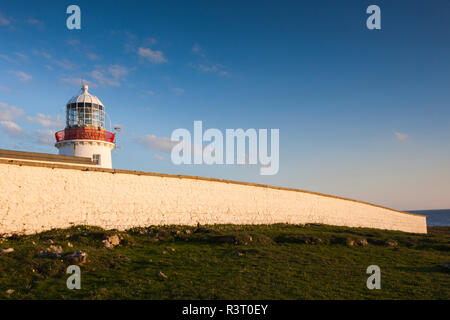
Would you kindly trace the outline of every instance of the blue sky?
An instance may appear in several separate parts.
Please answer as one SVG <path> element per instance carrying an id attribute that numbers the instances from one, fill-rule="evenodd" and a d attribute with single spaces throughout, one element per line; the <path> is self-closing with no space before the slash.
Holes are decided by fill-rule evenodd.
<path id="1" fill-rule="evenodd" d="M 89 82 L 90 92 L 102 100 L 113 124 L 121 124 L 122 130 L 118 140 L 123 149 L 113 152 L 113 166 L 119 168 L 214 177 L 298 188 L 363 200 L 403 210 L 450 208 L 450 3 L 446 1 L 394 1 L 167 1 L 18 1 L 0 2 L 0 148 L 56 153 L 51 134 L 64 128 L 64 105 L 79 90 L 81 77 Z M 172 165 L 165 141 L 175 128 L 193 129 L 193 120 L 202 120 L 204 128 L 280 128 L 280 170 L 275 176 L 260 176 L 258 166 Z M 382 29 L 370 31 L 366 27 L 366 9 L 372 3 L 381 7 Z M 81 30 L 67 30 L 66 25 L 66 7 L 75 3 L 81 7 Z"/>

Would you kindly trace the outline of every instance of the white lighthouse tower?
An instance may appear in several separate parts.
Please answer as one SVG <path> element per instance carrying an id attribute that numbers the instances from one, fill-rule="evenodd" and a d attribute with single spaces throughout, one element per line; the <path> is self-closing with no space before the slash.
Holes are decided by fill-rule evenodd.
<path id="1" fill-rule="evenodd" d="M 89 157 L 99 166 L 105 168 L 112 168 L 111 151 L 115 146 L 115 134 L 105 130 L 105 108 L 101 101 L 95 96 L 88 93 L 88 86 L 83 84 L 80 95 L 72 97 L 67 104 L 66 109 L 66 129 L 55 133 L 56 141 L 55 147 L 59 149 L 59 154 L 71 156 Z"/>

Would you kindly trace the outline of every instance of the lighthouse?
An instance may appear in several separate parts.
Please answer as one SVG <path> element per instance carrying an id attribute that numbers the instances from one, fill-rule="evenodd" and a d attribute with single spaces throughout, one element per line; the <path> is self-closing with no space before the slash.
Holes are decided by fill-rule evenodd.
<path id="1" fill-rule="evenodd" d="M 111 151 L 115 146 L 115 134 L 105 130 L 105 108 L 102 102 L 96 96 L 89 94 L 87 85 L 83 85 L 80 94 L 71 98 L 66 105 L 66 129 L 55 133 L 56 141 L 55 147 L 58 148 L 60 155 L 87 157 L 91 158 L 96 165 L 103 168 L 112 168 Z"/>

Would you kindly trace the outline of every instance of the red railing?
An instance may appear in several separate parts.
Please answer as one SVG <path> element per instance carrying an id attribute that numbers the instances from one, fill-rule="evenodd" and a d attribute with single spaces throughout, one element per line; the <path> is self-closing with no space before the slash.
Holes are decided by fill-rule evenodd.
<path id="1" fill-rule="evenodd" d="M 70 129 L 66 129 L 55 133 L 56 141 L 58 142 L 66 140 L 76 140 L 80 139 L 85 140 L 100 140 L 108 142 L 114 143 L 115 134 L 104 130 L 93 129 L 83 128 L 74 128 Z"/>

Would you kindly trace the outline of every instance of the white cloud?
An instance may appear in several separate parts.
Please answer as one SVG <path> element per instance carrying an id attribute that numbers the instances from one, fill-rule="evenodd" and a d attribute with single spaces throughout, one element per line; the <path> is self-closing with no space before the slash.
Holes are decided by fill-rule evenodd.
<path id="1" fill-rule="evenodd" d="M 22 82 L 27 82 L 31 80 L 32 78 L 32 76 L 22 71 L 18 71 L 10 70 L 9 73 L 14 75 Z"/>
<path id="2" fill-rule="evenodd" d="M 145 135 L 137 140 L 137 141 L 146 147 L 151 149 L 167 153 L 171 153 L 172 148 L 179 142 L 173 141 L 167 137 L 158 137 L 154 135 Z"/>
<path id="3" fill-rule="evenodd" d="M 191 51 L 195 53 L 197 53 L 202 52 L 202 48 L 197 44 L 196 44 L 192 47 Z"/>
<path id="4" fill-rule="evenodd" d="M 9 88 L 2 85 L 0 85 L 0 91 L 7 93 L 10 93 L 11 91 Z"/>
<path id="5" fill-rule="evenodd" d="M 148 44 L 153 45 L 157 43 L 157 40 L 156 39 L 152 37 L 147 37 L 149 38 L 145 38 L 143 42 L 144 44 Z"/>
<path id="6" fill-rule="evenodd" d="M 44 50 L 38 50 L 34 49 L 33 51 L 32 49 L 33 54 L 43 57 L 49 61 L 50 63 L 58 66 L 65 69 L 70 70 L 75 68 L 75 64 L 65 58 L 61 60 L 55 59 L 53 58 L 51 54 L 50 54 Z M 51 66 L 47 65 L 45 66 L 50 70 L 54 69 Z"/>
<path id="7" fill-rule="evenodd" d="M 0 123 L 1 129 L 10 136 L 20 136 L 25 134 L 21 127 L 16 123 L 12 121 L 5 120 L 1 120 Z"/>
<path id="8" fill-rule="evenodd" d="M 138 54 L 142 57 L 155 64 L 158 64 L 167 62 L 167 60 L 164 56 L 163 52 L 159 50 L 152 50 L 148 48 L 146 48 L 140 47 L 138 50 Z"/>
<path id="9" fill-rule="evenodd" d="M 67 59 L 62 59 L 64 60 L 55 60 L 52 62 L 62 68 L 69 70 L 73 69 L 75 66 L 72 62 Z"/>
<path id="10" fill-rule="evenodd" d="M 36 117 L 27 116 L 27 121 L 40 124 L 41 126 L 46 127 L 50 127 L 59 128 L 63 126 L 64 126 L 64 122 L 62 118 L 58 115 L 59 116 L 54 117 L 50 115 L 46 115 L 39 113 L 38 113 Z"/>
<path id="11" fill-rule="evenodd" d="M 223 66 L 220 64 L 208 64 L 202 63 L 198 64 L 190 63 L 189 65 L 194 68 L 203 72 L 208 72 L 215 73 L 220 76 L 226 76 L 230 77 L 232 75 L 231 72 L 230 72 L 223 70 Z"/>
<path id="12" fill-rule="evenodd" d="M 9 56 L 4 54 L 0 54 L 0 58 L 1 58 L 11 63 L 17 63 L 17 61 Z"/>
<path id="13" fill-rule="evenodd" d="M 61 83 L 71 85 L 69 86 L 79 87 L 77 88 L 81 87 L 83 82 L 87 84 L 88 86 L 93 88 L 97 87 L 95 84 L 90 81 L 80 78 L 63 78 L 59 80 Z"/>
<path id="14" fill-rule="evenodd" d="M 153 155 L 154 159 L 161 161 L 165 161 L 166 159 L 166 158 L 158 154 L 155 154 Z"/>
<path id="15" fill-rule="evenodd" d="M 69 45 L 74 46 L 78 46 L 80 44 L 80 40 L 76 39 L 69 39 L 66 41 Z"/>
<path id="16" fill-rule="evenodd" d="M 14 58 L 11 56 L 4 54 L 0 54 L 0 58 L 1 58 L 11 63 L 18 64 L 21 62 L 26 61 L 28 61 L 28 56 L 20 52 L 14 52 L 13 55 L 15 56 Z"/>
<path id="17" fill-rule="evenodd" d="M 123 76 L 128 74 L 129 73 L 129 69 L 126 68 L 126 67 L 118 65 L 112 65 L 108 68 L 108 72 L 117 80 L 121 78 Z"/>
<path id="18" fill-rule="evenodd" d="M 2 14 L 0 12 L 0 25 L 5 25 L 3 26 L 10 25 L 11 21 L 11 20 L 7 18 Z"/>
<path id="19" fill-rule="evenodd" d="M 395 132 L 394 133 L 395 135 L 398 140 L 402 141 L 407 139 L 408 137 L 409 136 L 403 133 Z"/>
<path id="20" fill-rule="evenodd" d="M 93 79 L 103 86 L 120 86 L 120 82 L 117 81 L 108 77 L 108 75 L 103 71 L 97 70 L 93 70 L 90 74 Z"/>
<path id="21" fill-rule="evenodd" d="M 0 103 L 0 120 L 13 120 L 23 115 L 25 111 L 15 106 L 9 105 L 5 103 L 1 102 Z"/>
<path id="22" fill-rule="evenodd" d="M 93 61 L 94 60 L 99 60 L 100 58 L 99 56 L 93 53 L 88 53 L 87 55 L 88 59 Z"/>
<path id="23" fill-rule="evenodd" d="M 181 88 L 173 88 L 171 89 L 172 91 L 175 95 L 179 95 L 183 94 L 185 90 Z"/>
<path id="24" fill-rule="evenodd" d="M 51 130 L 36 130 L 34 133 L 34 138 L 35 138 L 34 142 L 40 144 L 53 146 L 55 142 L 55 132 Z"/>
<path id="25" fill-rule="evenodd" d="M 47 52 L 43 50 L 38 50 L 34 49 L 33 51 L 32 49 L 33 54 L 38 55 L 36 56 L 41 56 L 49 60 L 53 57 Z"/>
<path id="26" fill-rule="evenodd" d="M 98 68 L 90 73 L 91 77 L 102 86 L 120 86 L 123 79 L 122 78 L 130 72 L 130 69 L 123 66 L 117 65 L 112 65 L 107 68 Z"/>
<path id="27" fill-rule="evenodd" d="M 29 25 L 35 26 L 39 28 L 43 28 L 44 27 L 44 23 L 41 21 L 37 19 L 31 18 L 30 17 L 27 21 Z"/>

